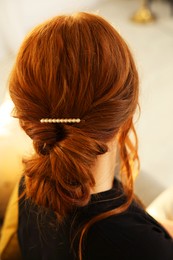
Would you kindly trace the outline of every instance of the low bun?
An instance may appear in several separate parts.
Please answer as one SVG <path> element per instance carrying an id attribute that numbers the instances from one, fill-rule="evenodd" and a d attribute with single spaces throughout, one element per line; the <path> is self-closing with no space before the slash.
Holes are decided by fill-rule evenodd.
<path id="1" fill-rule="evenodd" d="M 60 220 L 64 218 L 74 207 L 79 207 L 84 206 L 89 202 L 91 193 L 91 187 L 94 187 L 95 181 L 92 172 L 92 168 L 98 155 L 106 152 L 107 148 L 106 144 L 97 141 L 89 137 L 80 129 L 69 125 L 65 125 L 66 131 L 68 131 L 68 136 L 59 143 L 55 144 L 51 150 L 48 160 L 43 157 L 36 156 L 31 160 L 25 161 L 26 169 L 25 173 L 29 178 L 26 179 L 27 183 L 27 193 L 37 204 L 45 206 L 54 210 Z M 45 196 L 40 196 L 40 194 L 45 194 Z M 35 167 L 36 163 L 38 167 Z"/>

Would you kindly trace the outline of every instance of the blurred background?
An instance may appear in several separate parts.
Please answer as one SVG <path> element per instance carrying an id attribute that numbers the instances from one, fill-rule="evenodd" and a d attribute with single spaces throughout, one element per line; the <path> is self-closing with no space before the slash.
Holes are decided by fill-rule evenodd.
<path id="1" fill-rule="evenodd" d="M 8 95 L 8 80 L 9 74 L 15 59 L 16 54 L 21 43 L 27 32 L 34 26 L 48 18 L 59 14 L 79 11 L 96 12 L 107 19 L 120 33 L 124 37 L 131 49 L 136 61 L 140 76 L 140 100 L 141 114 L 136 126 L 139 138 L 139 152 L 141 163 L 141 171 L 136 183 L 136 191 L 142 198 L 146 205 L 163 190 L 173 184 L 173 171 L 172 167 L 173 155 L 173 45 L 173 17 L 172 13 L 173 2 L 164 0 L 143 1 L 139 0 L 34 0 L 0 0 L 0 187 L 1 197 L 0 216 L 2 216 L 10 193 L 17 179 L 20 175 L 22 170 L 21 161 L 22 156 L 30 153 L 31 149 L 31 145 L 30 141 L 20 129 L 16 120 L 9 117 L 13 106 Z M 150 12 L 144 10 L 147 6 Z M 140 23 L 140 18 L 145 23 Z M 142 14 L 139 13 L 143 7 Z"/>

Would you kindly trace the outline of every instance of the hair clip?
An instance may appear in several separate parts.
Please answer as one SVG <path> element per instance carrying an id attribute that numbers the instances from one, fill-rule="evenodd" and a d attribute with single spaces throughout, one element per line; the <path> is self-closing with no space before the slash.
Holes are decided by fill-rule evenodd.
<path id="1" fill-rule="evenodd" d="M 47 118 L 43 118 L 39 120 L 41 121 L 39 122 L 44 123 L 80 123 L 81 120 L 78 118 L 69 118 L 61 119 L 57 119 L 53 118 L 55 119 Z"/>

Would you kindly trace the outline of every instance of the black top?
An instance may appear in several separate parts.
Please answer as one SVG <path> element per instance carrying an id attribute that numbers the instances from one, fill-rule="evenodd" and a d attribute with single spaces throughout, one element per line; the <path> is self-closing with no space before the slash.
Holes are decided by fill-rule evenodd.
<path id="1" fill-rule="evenodd" d="M 83 260 L 98 260 L 102 259 L 107 260 L 173 260 L 173 241 L 164 228 L 160 225 L 135 202 L 133 202 L 127 211 L 121 214 L 109 217 L 94 224 L 89 230 L 84 243 Z M 70 235 L 74 236 L 80 225 L 82 225 L 94 216 L 108 210 L 113 209 L 121 205 L 124 200 L 123 196 L 116 199 L 113 198 L 122 192 L 120 183 L 115 179 L 114 187 L 110 190 L 93 195 L 89 204 L 83 208 L 77 209 L 68 217 L 63 225 L 58 225 L 56 218 L 53 212 L 45 212 L 39 207 L 33 204 L 28 200 L 20 199 L 19 208 L 19 218 L 18 235 L 22 253 L 24 260 L 76 260 L 79 258 L 75 254 L 78 249 L 78 241 L 76 238 L 74 245 L 74 250 L 70 250 Z M 24 183 L 21 180 L 19 191 L 19 195 L 22 192 Z"/>

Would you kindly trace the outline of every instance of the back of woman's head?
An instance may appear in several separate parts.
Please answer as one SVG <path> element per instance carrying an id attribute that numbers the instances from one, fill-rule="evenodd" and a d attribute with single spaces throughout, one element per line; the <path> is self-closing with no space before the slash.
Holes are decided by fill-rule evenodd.
<path id="1" fill-rule="evenodd" d="M 96 15 L 84 13 L 69 16 L 59 16 L 35 28 L 25 40 L 19 52 L 10 80 L 10 93 L 15 106 L 16 114 L 24 131 L 32 138 L 35 150 L 35 154 L 29 159 L 25 160 L 26 196 L 32 198 L 34 202 L 54 210 L 60 218 L 64 218 L 74 207 L 86 205 L 89 201 L 91 188 L 95 182 L 92 168 L 98 155 L 106 153 L 108 149 L 106 143 L 118 134 L 119 146 L 122 164 L 123 177 L 123 183 L 129 193 L 132 194 L 132 174 L 129 159 L 130 148 L 136 157 L 136 152 L 128 137 L 129 130 L 133 128 L 132 118 L 137 105 L 138 97 L 138 77 L 133 59 L 125 42 L 111 25 L 102 18 Z M 81 118 L 80 123 L 40 123 L 41 118 Z"/>

